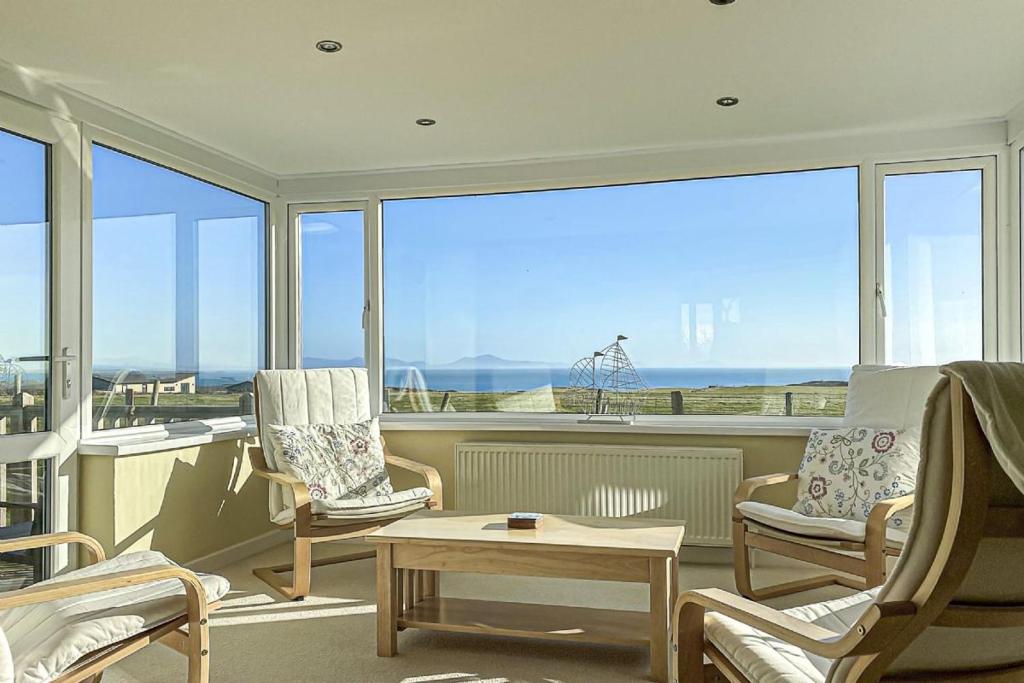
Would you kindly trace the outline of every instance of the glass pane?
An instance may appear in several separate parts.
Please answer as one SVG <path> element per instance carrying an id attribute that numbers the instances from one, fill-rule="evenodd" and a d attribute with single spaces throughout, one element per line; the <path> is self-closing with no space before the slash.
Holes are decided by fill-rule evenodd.
<path id="1" fill-rule="evenodd" d="M 47 480 L 51 466 L 51 460 L 35 460 L 0 465 L 0 539 L 5 540 L 50 532 L 47 500 Z M 43 548 L 17 552 L 0 554 L 0 591 L 15 590 L 45 578 L 47 573 L 46 552 Z"/>
<path id="2" fill-rule="evenodd" d="M 609 404 L 609 394 L 570 389 L 607 382 L 617 396 L 626 396 L 632 372 L 623 368 L 623 351 L 648 389 L 637 412 L 665 414 L 842 415 L 849 369 L 858 359 L 858 170 L 840 169 L 543 192 L 385 201 L 384 210 L 386 397 L 390 411 L 630 412 Z M 621 371 L 600 373 L 589 365 L 599 350 L 606 371 L 618 360 Z"/>
<path id="3" fill-rule="evenodd" d="M 962 171 L 891 175 L 885 177 L 885 270 L 887 277 L 886 357 L 888 363 L 912 365 L 934 365 L 958 360 L 982 358 L 982 173 L 979 169 Z"/>
<path id="4" fill-rule="evenodd" d="M 362 318 L 364 293 L 363 211 L 339 211 L 301 214 L 299 223 L 301 246 L 301 316 L 302 366 L 306 368 L 365 366 Z"/>
<path id="5" fill-rule="evenodd" d="M 45 144 L 0 130 L 0 293 L 0 394 L 0 435 L 47 430 L 47 393 L 49 366 L 49 233 L 47 195 L 47 148 Z"/>
<path id="6" fill-rule="evenodd" d="M 265 203 L 95 144 L 93 148 L 93 344 L 94 348 L 93 427 L 98 429 L 240 415 L 252 413 L 252 375 L 265 364 Z"/>

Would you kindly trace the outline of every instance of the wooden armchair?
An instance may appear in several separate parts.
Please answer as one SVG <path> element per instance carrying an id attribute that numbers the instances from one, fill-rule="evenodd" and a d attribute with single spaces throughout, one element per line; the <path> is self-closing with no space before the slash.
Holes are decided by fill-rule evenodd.
<path id="1" fill-rule="evenodd" d="M 761 600 L 834 584 L 861 590 L 884 584 L 887 570 L 887 558 L 900 555 L 908 533 L 887 523 L 896 514 L 911 507 L 915 496 L 908 495 L 881 501 L 874 505 L 865 523 L 852 520 L 809 517 L 795 511 L 754 500 L 754 493 L 766 487 L 779 485 L 796 480 L 799 476 L 794 472 L 752 477 L 742 482 L 735 493 L 733 508 L 733 540 L 735 581 L 740 594 L 752 600 Z M 857 366 L 851 377 L 844 423 L 850 426 L 891 427 L 907 430 L 915 440 L 919 438 L 926 400 L 939 378 L 935 367 L 887 368 L 876 366 Z M 751 548 L 819 565 L 838 572 L 761 588 L 753 588 L 750 555 Z"/>
<path id="2" fill-rule="evenodd" d="M 257 373 L 254 383 L 257 422 L 261 446 L 248 450 L 255 474 L 270 481 L 270 511 L 272 521 L 280 527 L 293 529 L 293 563 L 254 569 L 254 574 L 288 599 L 301 600 L 310 593 L 311 568 L 374 557 L 375 551 L 312 560 L 312 544 L 360 538 L 394 521 L 423 508 L 442 509 L 442 481 L 435 468 L 391 454 L 381 437 L 386 464 L 422 476 L 427 486 L 398 492 L 387 499 L 364 499 L 356 506 L 332 506 L 330 502 L 312 499 L 306 482 L 278 471 L 274 464 L 274 444 L 267 434 L 267 425 L 337 424 L 364 421 L 371 418 L 367 374 L 363 367 L 307 370 L 268 370 Z M 293 573 L 290 584 L 281 575 L 285 573 Z"/>
<path id="3" fill-rule="evenodd" d="M 157 552 L 132 553 L 107 561 L 101 545 L 91 537 L 68 531 L 0 541 L 0 554 L 69 544 L 80 544 L 89 552 L 90 565 L 54 579 L 0 594 L 0 646 L 10 651 L 0 654 L 0 680 L 21 680 L 28 670 L 34 678 L 63 683 L 98 681 L 104 669 L 156 641 L 188 657 L 188 683 L 208 683 L 210 655 L 208 616 L 229 587 L 225 579 L 209 575 L 201 576 L 174 564 Z M 47 619 L 34 618 L 34 608 L 47 603 Z M 183 598 L 177 606 L 166 598 L 176 594 Z M 108 642 L 111 632 L 122 636 L 114 642 Z"/>
<path id="4" fill-rule="evenodd" d="M 771 681 L 847 683 L 881 681 L 974 681 L 996 683 L 1024 680 L 1024 583 L 1019 570 L 1024 558 L 1024 439 L 1015 445 L 1016 487 L 982 431 L 976 409 L 957 375 L 942 380 L 930 402 L 926 420 L 914 523 L 906 547 L 893 573 L 881 587 L 836 600 L 779 611 L 720 590 L 694 590 L 681 595 L 674 612 L 674 649 L 677 654 L 675 681 L 698 683 L 713 672 L 734 683 Z M 1024 387 L 1024 367 L 1018 364 L 1014 364 L 1016 380 Z M 1024 404 L 1024 391 L 1017 389 L 1017 408 Z"/>

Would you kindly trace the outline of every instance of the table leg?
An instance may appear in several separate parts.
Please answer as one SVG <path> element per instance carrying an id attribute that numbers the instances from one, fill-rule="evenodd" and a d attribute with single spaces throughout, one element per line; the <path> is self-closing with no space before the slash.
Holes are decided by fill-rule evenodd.
<path id="1" fill-rule="evenodd" d="M 672 572 L 677 571 L 674 558 L 650 558 L 650 614 L 651 620 L 650 643 L 651 679 L 660 683 L 667 683 L 669 670 L 669 651 L 671 600 L 675 581 L 672 577 Z"/>
<path id="2" fill-rule="evenodd" d="M 395 655 L 397 651 L 397 636 L 396 623 L 399 595 L 393 563 L 392 544 L 383 543 L 377 545 L 377 570 L 376 574 L 377 604 L 377 654 L 381 657 L 390 657 Z"/>
<path id="3" fill-rule="evenodd" d="M 423 598 L 439 597 L 440 592 L 440 573 L 436 571 L 429 571 L 425 570 L 421 572 L 423 579 Z"/>

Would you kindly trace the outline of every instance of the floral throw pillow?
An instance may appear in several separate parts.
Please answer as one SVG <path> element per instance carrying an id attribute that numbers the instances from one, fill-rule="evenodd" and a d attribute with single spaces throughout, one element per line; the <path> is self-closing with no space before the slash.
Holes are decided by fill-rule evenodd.
<path id="1" fill-rule="evenodd" d="M 903 430 L 876 428 L 843 427 L 834 429 L 816 429 L 811 432 L 799 470 L 799 492 L 794 511 L 812 517 L 841 518 L 865 521 L 876 502 L 912 493 L 915 489 L 919 457 L 919 445 L 915 440 L 908 438 Z M 891 517 L 888 523 L 895 528 L 910 524 L 910 511 L 906 510 Z"/>
<path id="2" fill-rule="evenodd" d="M 377 417 L 360 423 L 341 424 L 269 425 L 269 433 L 275 444 L 277 466 L 280 471 L 302 480 L 307 484 L 312 499 L 337 500 L 383 496 L 394 492 L 386 470 Z"/>

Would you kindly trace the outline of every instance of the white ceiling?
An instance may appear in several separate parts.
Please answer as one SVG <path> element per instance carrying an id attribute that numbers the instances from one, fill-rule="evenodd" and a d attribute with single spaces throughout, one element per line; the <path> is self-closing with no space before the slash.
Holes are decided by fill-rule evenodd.
<path id="1" fill-rule="evenodd" d="M 704 0 L 177 0 L 1 0 L 0 5 L 0 57 L 279 175 L 578 155 L 840 130 L 935 125 L 1002 117 L 1024 97 L 1024 0 L 742 0 L 720 8 Z M 315 51 L 312 44 L 326 37 L 342 41 L 344 51 L 330 56 Z M 721 95 L 739 95 L 742 104 L 726 111 L 713 103 Z M 426 116 L 439 120 L 431 129 L 415 126 L 414 119 Z"/>

